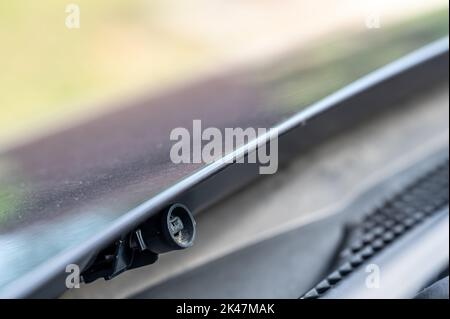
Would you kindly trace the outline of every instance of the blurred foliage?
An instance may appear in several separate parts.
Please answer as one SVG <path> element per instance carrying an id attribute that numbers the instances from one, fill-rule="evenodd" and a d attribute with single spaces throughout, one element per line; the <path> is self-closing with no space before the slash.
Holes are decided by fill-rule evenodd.
<path id="1" fill-rule="evenodd" d="M 298 0 L 286 0 L 281 6 L 278 0 L 253 1 L 197 0 L 182 2 L 175 0 L 74 0 L 81 10 L 81 29 L 69 30 L 65 25 L 67 2 L 56 0 L 36 1 L 30 0 L 0 1 L 0 108 L 0 148 L 38 136 L 106 111 L 120 103 L 109 103 L 142 93 L 155 92 L 194 77 L 202 72 L 232 64 L 229 60 L 242 62 L 242 55 L 248 59 L 266 57 L 269 51 L 283 49 L 285 44 L 303 43 L 310 47 L 308 39 L 322 32 L 329 35 L 335 23 L 355 19 L 358 28 L 363 27 L 361 12 L 346 14 L 370 4 L 373 0 L 345 1 L 323 0 L 319 2 Z M 352 67 L 349 71 L 344 64 L 332 63 L 329 59 L 340 53 L 343 57 L 361 42 L 352 40 L 349 35 L 338 35 L 313 52 L 290 59 L 293 65 L 285 64 L 292 76 L 279 95 L 287 97 L 292 95 L 293 107 L 307 104 L 318 94 L 322 96 L 326 91 L 316 81 L 331 83 L 329 89 L 347 83 L 342 74 L 347 72 L 349 78 L 363 74 L 365 70 Z M 381 1 L 388 12 L 399 11 L 420 5 L 421 0 L 401 1 Z M 380 66 L 392 56 L 398 56 L 409 48 L 404 47 L 383 56 L 371 52 L 374 61 L 367 68 Z M 424 21 L 416 33 L 416 45 L 430 38 L 426 35 L 421 39 Z M 302 78 L 314 77 L 318 80 L 299 83 L 298 71 L 306 72 Z M 429 7 L 443 6 L 444 0 L 433 0 Z M 374 40 L 377 35 L 370 35 L 371 46 L 375 47 L 382 40 Z M 315 71 L 329 66 L 329 73 Z M 304 101 L 295 101 L 298 94 L 302 94 Z M 380 33 L 379 39 L 386 35 L 383 26 Z M 302 84 L 303 90 L 296 90 L 296 84 Z M 409 26 L 412 35 L 416 31 Z"/>
<path id="2" fill-rule="evenodd" d="M 16 167 L 9 161 L 2 159 L 0 162 L 0 225 L 8 219 L 8 215 L 14 213 L 15 209 L 21 202 L 21 192 L 19 183 L 16 181 L 20 180 L 20 175 Z"/>
<path id="3" fill-rule="evenodd" d="M 362 34 L 356 34 L 352 37 L 345 35 L 337 35 L 332 38 L 324 39 L 317 45 L 306 51 L 295 52 L 292 56 L 286 57 L 284 61 L 256 76 L 264 81 L 267 88 L 274 91 L 272 104 L 277 105 L 288 114 L 312 104 L 361 77 L 431 42 L 448 35 L 449 19 L 447 8 L 392 26 L 387 26 L 386 30 L 378 29 L 369 29 Z"/>

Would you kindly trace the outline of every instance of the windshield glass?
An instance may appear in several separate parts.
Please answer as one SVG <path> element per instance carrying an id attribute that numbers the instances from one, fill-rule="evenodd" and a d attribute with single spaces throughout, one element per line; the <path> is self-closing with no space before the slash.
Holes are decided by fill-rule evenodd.
<path id="1" fill-rule="evenodd" d="M 137 205 L 203 167 L 201 163 L 174 165 L 169 158 L 169 134 L 174 127 L 191 127 L 193 119 L 201 119 L 207 127 L 272 127 L 312 104 L 369 73 L 448 34 L 448 1 L 286 1 L 282 7 L 277 0 L 253 1 L 198 0 L 186 2 L 171 0 L 94 1 L 80 0 L 71 5 L 58 1 L 3 1 L 0 5 L 0 88 L 0 238 L 0 289 L 44 262 L 92 237 Z"/>

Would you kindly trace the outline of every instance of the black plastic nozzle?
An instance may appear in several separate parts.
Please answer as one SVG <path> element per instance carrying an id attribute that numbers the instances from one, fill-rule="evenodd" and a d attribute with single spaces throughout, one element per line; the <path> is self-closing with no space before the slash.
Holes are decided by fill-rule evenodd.
<path id="1" fill-rule="evenodd" d="M 130 233 L 123 236 L 118 240 L 98 253 L 88 268 L 83 271 L 82 276 L 84 282 L 89 283 L 101 277 L 107 280 L 112 279 L 124 271 L 152 264 L 157 260 L 159 254 L 175 250 L 179 250 L 187 248 L 193 245 L 196 233 L 196 224 L 192 214 L 186 206 L 179 204 L 173 204 L 155 216 L 142 223 L 138 228 Z"/>
<path id="2" fill-rule="evenodd" d="M 159 254 L 171 251 L 184 249 L 192 246 L 196 235 L 196 224 L 192 214 L 186 206 L 179 204 L 173 204 L 167 208 L 160 214 L 147 222 L 135 232 L 138 243 L 141 250 L 148 250 L 154 253 Z"/>

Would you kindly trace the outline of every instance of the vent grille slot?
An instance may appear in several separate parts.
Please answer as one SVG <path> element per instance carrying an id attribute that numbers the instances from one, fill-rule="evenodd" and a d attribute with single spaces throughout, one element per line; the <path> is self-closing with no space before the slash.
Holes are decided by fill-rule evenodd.
<path id="1" fill-rule="evenodd" d="M 343 279 L 369 259 L 413 228 L 449 205 L 449 164 L 448 159 L 446 161 L 415 181 L 410 185 L 364 217 L 360 223 L 355 226 L 349 244 L 342 250 L 340 266 L 325 279 L 319 283 L 301 298 L 306 299 L 315 299 L 320 297 L 335 286 Z"/>

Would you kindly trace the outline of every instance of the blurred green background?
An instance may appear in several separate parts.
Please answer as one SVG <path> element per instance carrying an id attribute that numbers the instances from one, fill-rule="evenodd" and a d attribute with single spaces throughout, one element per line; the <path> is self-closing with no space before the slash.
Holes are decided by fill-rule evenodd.
<path id="1" fill-rule="evenodd" d="M 411 11 L 426 12 L 442 6 L 448 9 L 448 2 L 437 0 L 424 1 L 412 0 L 371 1 L 341 0 L 310 1 L 300 0 L 285 0 L 282 5 L 278 0 L 245 1 L 205 0 L 176 1 L 172 0 L 117 0 L 75 1 L 81 11 L 80 29 L 68 29 L 65 25 L 67 2 L 56 0 L 38 1 L 19 0 L 0 2 L 0 150 L 38 137 L 120 106 L 120 100 L 162 90 L 201 76 L 202 74 L 274 59 L 281 53 L 319 41 L 322 47 L 316 46 L 315 51 L 287 64 L 288 72 L 298 74 L 300 64 L 305 75 L 319 64 L 336 69 L 335 76 L 340 77 L 348 65 L 327 60 L 327 41 L 317 40 L 329 38 L 335 29 L 343 25 L 355 33 L 368 32 L 364 20 L 374 7 L 379 8 L 382 19 L 382 30 L 396 23 L 401 15 L 408 15 Z M 280 94 L 296 105 L 300 93 L 307 103 L 317 88 L 300 91 L 290 88 L 305 84 L 292 79 L 284 83 Z M 333 34 L 329 56 L 336 56 L 334 50 L 352 50 L 351 39 L 336 46 L 336 38 Z M 438 21 L 429 21 L 433 30 L 448 28 L 448 14 L 441 14 Z M 387 59 L 374 56 L 374 66 Z M 340 86 L 344 81 L 330 81 Z M 418 36 L 419 41 L 429 40 Z M 389 33 L 381 31 L 384 37 Z"/>

